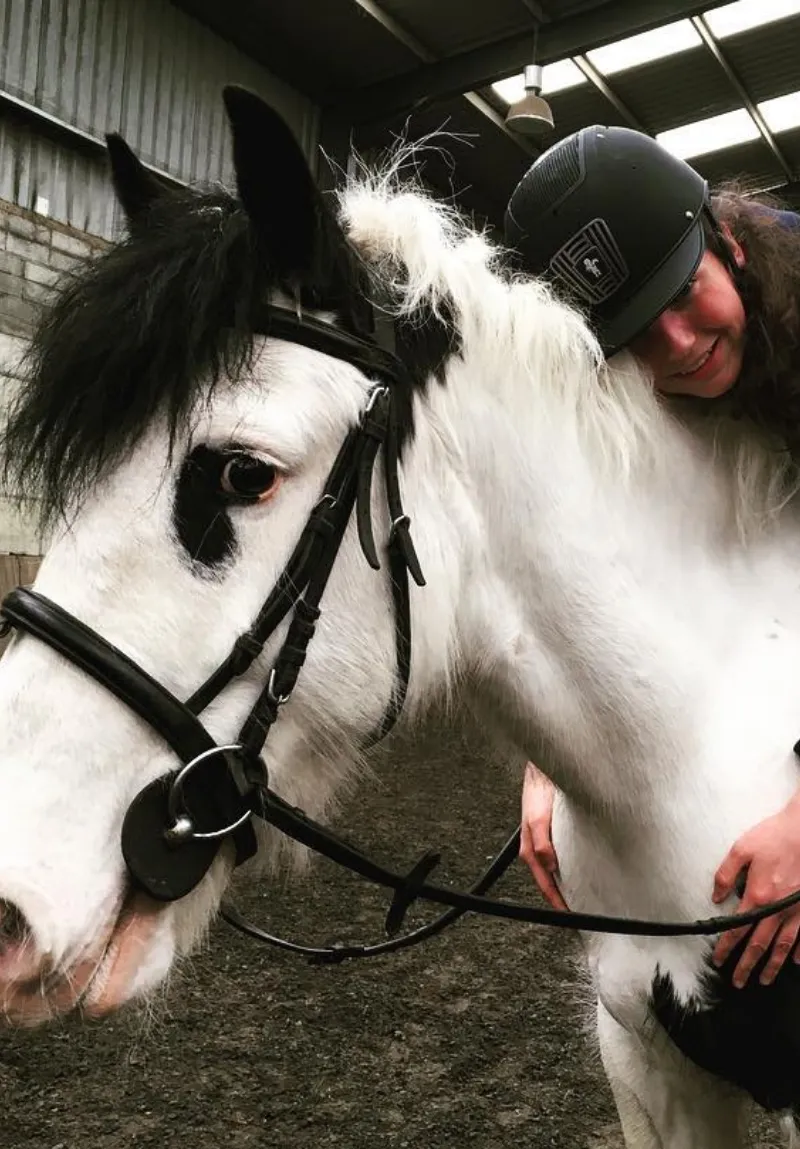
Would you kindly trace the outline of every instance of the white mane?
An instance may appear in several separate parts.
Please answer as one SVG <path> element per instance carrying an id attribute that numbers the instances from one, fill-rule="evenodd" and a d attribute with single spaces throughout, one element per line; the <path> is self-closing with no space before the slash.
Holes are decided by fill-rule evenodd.
<path id="1" fill-rule="evenodd" d="M 392 294 L 386 309 L 393 318 L 412 318 L 422 309 L 429 309 L 444 322 L 455 320 L 466 351 L 474 360 L 492 355 L 485 372 L 499 390 L 517 387 L 526 378 L 536 387 L 537 421 L 557 423 L 561 435 L 571 423 L 585 448 L 594 454 L 600 472 L 627 481 L 641 466 L 675 466 L 671 455 L 675 421 L 694 427 L 732 473 L 733 516 L 744 538 L 773 518 L 799 488 L 797 470 L 786 452 L 767 436 L 723 414 L 699 419 L 681 403 L 669 403 L 655 392 L 647 371 L 629 354 L 619 354 L 608 365 L 579 311 L 557 299 L 545 281 L 507 272 L 503 250 L 471 226 L 453 207 L 431 197 L 419 184 L 400 174 L 414 158 L 414 148 L 400 146 L 380 169 L 359 168 L 340 195 L 340 214 L 345 230 L 380 284 Z"/>

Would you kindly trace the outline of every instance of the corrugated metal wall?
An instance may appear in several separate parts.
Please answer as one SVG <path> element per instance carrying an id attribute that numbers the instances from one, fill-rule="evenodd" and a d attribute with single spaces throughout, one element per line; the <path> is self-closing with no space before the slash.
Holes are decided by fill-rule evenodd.
<path id="1" fill-rule="evenodd" d="M 58 141 L 43 136 L 27 123 L 8 117 L 0 109 L 0 198 L 29 209 L 40 211 L 54 219 L 95 235 L 111 238 L 114 234 L 117 210 L 103 157 L 99 151 L 88 154 L 84 151 L 78 152 Z"/>
<path id="2" fill-rule="evenodd" d="M 316 143 L 318 114 L 312 103 L 165 0 L 0 0 L 0 90 L 97 140 L 107 131 L 120 131 L 145 162 L 183 181 L 231 180 L 221 89 L 225 83 L 238 82 L 258 91 L 284 114 L 311 157 Z M 37 211 L 37 198 L 48 200 L 47 215 L 97 235 L 113 235 L 114 203 L 101 152 L 77 139 L 74 146 L 29 118 L 18 117 L 11 108 L 0 111 L 0 197 Z"/>

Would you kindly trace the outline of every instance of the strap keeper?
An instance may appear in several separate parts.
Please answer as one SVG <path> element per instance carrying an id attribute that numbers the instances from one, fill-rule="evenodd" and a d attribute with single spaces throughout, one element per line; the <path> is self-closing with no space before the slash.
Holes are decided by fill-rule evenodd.
<path id="1" fill-rule="evenodd" d="M 325 494 L 312 510 L 306 529 L 327 538 L 333 533 L 337 526 L 334 514 L 339 501 L 331 494 Z"/>
<path id="2" fill-rule="evenodd" d="M 297 601 L 295 605 L 295 619 L 300 622 L 312 626 L 318 621 L 322 610 L 307 603 L 305 599 L 301 597 Z"/>
<path id="3" fill-rule="evenodd" d="M 243 674 L 261 654 L 263 649 L 263 643 L 250 632 L 245 632 L 236 639 L 233 648 L 233 671 L 236 676 Z"/>
<path id="4" fill-rule="evenodd" d="M 282 669 L 285 666 L 300 667 L 304 664 L 306 657 L 306 648 L 293 645 L 286 645 L 281 649 L 277 665 Z"/>
<path id="5" fill-rule="evenodd" d="M 389 387 L 384 385 L 379 385 L 372 392 L 361 418 L 361 429 L 363 433 L 381 442 L 386 438 L 388 427 L 388 419 L 391 407 L 391 393 Z"/>
<path id="6" fill-rule="evenodd" d="M 399 537 L 402 543 L 407 537 L 410 537 L 410 518 L 407 514 L 403 513 L 393 520 L 390 527 L 389 536 L 389 541 L 392 542 Z"/>
<path id="7" fill-rule="evenodd" d="M 364 434 L 380 442 L 385 439 L 387 430 L 386 419 L 386 409 L 379 406 L 377 410 L 369 413 L 364 416 L 361 428 Z"/>

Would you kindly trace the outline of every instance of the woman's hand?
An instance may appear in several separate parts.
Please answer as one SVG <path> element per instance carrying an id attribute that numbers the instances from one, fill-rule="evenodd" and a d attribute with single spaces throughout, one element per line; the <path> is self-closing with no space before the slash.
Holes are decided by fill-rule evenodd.
<path id="1" fill-rule="evenodd" d="M 558 863 L 551 835 L 551 828 L 555 791 L 553 784 L 533 763 L 528 762 L 525 769 L 522 794 L 520 858 L 528 865 L 542 894 L 553 908 L 564 910 L 568 908 L 554 880 L 558 872 Z"/>
<path id="2" fill-rule="evenodd" d="M 713 896 L 714 902 L 721 902 L 735 890 L 738 877 L 746 870 L 746 884 L 737 912 L 744 912 L 783 898 L 800 889 L 800 795 L 796 795 L 783 810 L 759 823 L 738 839 L 716 872 Z M 714 964 L 721 965 L 740 941 L 749 934 L 749 939 L 733 973 L 733 983 L 738 989 L 745 985 L 753 969 L 769 949 L 770 955 L 759 976 L 760 983 L 766 985 L 772 982 L 787 958 L 795 948 L 800 932 L 800 904 L 763 920 L 754 927 L 748 926 L 726 932 L 719 938 L 713 953 Z M 800 956 L 795 952 L 794 960 L 800 962 Z"/>

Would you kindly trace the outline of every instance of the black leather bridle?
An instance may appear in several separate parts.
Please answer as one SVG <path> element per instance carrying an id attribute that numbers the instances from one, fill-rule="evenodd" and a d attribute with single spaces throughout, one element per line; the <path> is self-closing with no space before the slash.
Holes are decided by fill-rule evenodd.
<path id="1" fill-rule="evenodd" d="M 660 922 L 554 910 L 486 898 L 485 893 L 519 853 L 519 829 L 468 893 L 427 882 L 441 855 L 428 851 L 405 874 L 385 868 L 272 792 L 261 753 L 273 724 L 293 691 L 320 613 L 320 602 L 354 510 L 362 550 L 371 568 L 380 569 L 372 524 L 372 482 L 377 455 L 382 451 L 389 522 L 388 565 L 395 620 L 396 681 L 382 720 L 367 742 L 370 746 L 386 736 L 401 713 L 409 684 L 411 643 L 409 574 L 420 587 L 424 580 L 410 535 L 410 521 L 403 509 L 399 482 L 398 389 L 410 386 L 400 360 L 374 343 L 301 315 L 269 306 L 261 329 L 264 334 L 303 345 L 347 362 L 376 380 L 357 424 L 348 431 L 317 502 L 284 569 L 249 630 L 236 640 L 227 658 L 184 703 L 104 638 L 44 596 L 23 587 L 10 592 L 0 607 L 3 625 L 40 639 L 111 692 L 142 719 L 171 747 L 182 766 L 144 787 L 133 800 L 122 823 L 122 853 L 133 883 L 156 899 L 167 902 L 186 896 L 205 876 L 225 840 L 232 841 L 237 865 L 253 855 L 258 848 L 252 820 L 259 817 L 290 837 L 394 893 L 385 926 L 390 939 L 372 946 L 304 947 L 276 938 L 246 921 L 231 906 L 223 909 L 227 921 L 253 936 L 326 962 L 383 953 L 423 940 L 467 912 L 580 930 L 647 936 L 714 934 L 758 921 L 800 901 L 800 892 L 747 913 L 687 922 Z M 262 689 L 234 742 L 218 745 L 198 717 L 232 680 L 248 671 L 286 617 L 289 627 Z M 436 921 L 396 937 L 409 906 L 420 898 L 449 907 Z"/>

